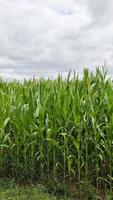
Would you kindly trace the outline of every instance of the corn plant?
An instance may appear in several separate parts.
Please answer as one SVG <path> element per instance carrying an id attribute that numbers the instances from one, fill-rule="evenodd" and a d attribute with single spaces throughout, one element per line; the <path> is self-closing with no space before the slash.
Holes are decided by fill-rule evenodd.
<path id="1" fill-rule="evenodd" d="M 33 80 L 25 81 L 22 83 L 15 81 L 8 83 L 0 80 L 0 177 L 12 177 L 19 180 L 25 180 L 29 179 L 36 180 L 52 180 L 62 181 L 69 185 L 73 183 L 75 187 L 78 185 L 80 194 L 82 184 L 88 187 L 89 182 L 95 186 L 98 192 L 103 183 L 103 181 L 112 192 L 113 182 L 113 155 L 112 151 L 113 147 L 113 82 L 106 77 L 106 70 L 97 68 L 95 74 L 91 73 L 88 69 L 84 69 L 82 80 L 77 75 L 70 71 L 68 77 L 64 80 L 60 74 L 57 79 L 53 80 L 50 79 L 46 80 L 42 78 L 38 80 Z"/>

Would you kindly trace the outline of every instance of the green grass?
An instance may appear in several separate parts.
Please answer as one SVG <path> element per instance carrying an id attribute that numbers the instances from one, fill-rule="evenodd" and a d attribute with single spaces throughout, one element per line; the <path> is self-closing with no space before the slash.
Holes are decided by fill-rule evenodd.
<path id="1" fill-rule="evenodd" d="M 64 194 L 64 192 L 57 188 L 57 191 L 55 188 L 53 189 L 51 188 L 55 186 L 53 185 L 52 184 L 54 183 L 51 183 L 51 186 L 48 185 L 48 187 L 41 184 L 35 183 L 37 182 L 33 183 L 30 181 L 29 183 L 19 184 L 13 179 L 3 178 L 5 179 L 0 179 L 0 200 L 6 200 L 4 199 L 11 200 L 26 200 L 33 200 L 37 199 L 42 200 L 68 200 L 72 199 L 72 195 L 70 193 L 70 196 L 66 194 Z M 61 185 L 60 186 L 61 188 Z"/>
<path id="2" fill-rule="evenodd" d="M 79 200 L 96 200 L 100 199 L 109 200 L 113 200 L 113 195 L 109 193 L 106 193 L 106 195 L 101 194 L 97 196 L 96 197 L 95 193 L 90 193 L 92 192 L 90 189 L 89 193 L 84 194 L 84 196 L 80 198 L 74 197 L 76 198 L 60 197 L 56 197 L 53 195 L 48 194 L 48 193 L 43 191 L 43 189 L 38 186 L 37 187 L 35 186 L 28 186 L 24 187 L 20 186 L 22 187 L 9 188 L 5 189 L 0 189 L 0 200 L 73 200 L 71 199 L 76 200 L 74 199 Z"/>
<path id="3" fill-rule="evenodd" d="M 98 193 L 102 189 L 112 192 L 113 186 L 113 82 L 109 79 L 106 78 L 106 71 L 97 69 L 95 74 L 92 74 L 88 69 L 84 69 L 83 78 L 79 79 L 75 74 L 69 74 L 65 80 L 59 75 L 56 80 L 44 80 L 44 79 L 29 81 L 24 81 L 24 83 L 19 83 L 15 81 L 8 83 L 0 80 L 0 178 L 7 177 L 13 178 L 20 183 L 26 182 L 29 180 L 41 182 L 47 185 L 50 185 L 52 190 L 61 190 L 60 193 L 64 188 L 64 194 L 67 190 L 66 187 L 71 191 L 75 192 L 77 190 L 79 198 L 81 196 L 82 188 L 87 187 L 90 185 L 95 188 L 95 192 Z"/>
<path id="4" fill-rule="evenodd" d="M 42 200 L 55 200 L 55 198 L 50 195 L 43 192 L 39 189 L 38 188 L 28 187 L 23 188 L 25 187 L 20 188 L 18 187 L 14 189 L 3 189 L 1 190 L 0 188 L 0 200 L 39 200 L 37 199 Z"/>
<path id="5" fill-rule="evenodd" d="M 31 184 L 31 183 L 24 185 L 19 185 L 15 183 L 14 179 L 10 180 L 6 179 L 1 179 L 0 182 L 0 200 L 76 200 L 97 200 L 101 199 L 108 200 L 112 200 L 113 198 L 113 193 L 109 193 L 111 192 L 109 190 L 103 191 L 102 189 L 98 195 L 97 195 L 94 188 L 91 186 L 86 187 L 88 188 L 82 188 L 82 191 L 81 196 L 80 198 L 76 192 L 74 195 L 71 194 L 69 195 L 59 193 L 62 191 L 58 190 L 56 194 L 55 191 L 51 190 L 51 188 L 48 188 L 43 185 L 39 184 Z M 61 185 L 60 186 L 61 188 Z"/>

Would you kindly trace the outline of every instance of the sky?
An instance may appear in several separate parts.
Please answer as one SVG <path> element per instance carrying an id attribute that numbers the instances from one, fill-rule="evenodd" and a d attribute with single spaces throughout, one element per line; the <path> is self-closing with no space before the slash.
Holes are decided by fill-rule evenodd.
<path id="1" fill-rule="evenodd" d="M 97 66 L 104 64 L 105 60 L 107 65 L 110 76 L 113 76 L 113 0 L 9 0 L 0 0 L 0 76 L 9 80 L 16 79 L 21 80 L 25 78 L 28 79 L 34 77 L 56 77 L 59 72 L 66 75 L 69 69 L 75 69 L 76 72 L 82 74 L 83 68 L 87 66 L 90 70 L 94 71 Z"/>

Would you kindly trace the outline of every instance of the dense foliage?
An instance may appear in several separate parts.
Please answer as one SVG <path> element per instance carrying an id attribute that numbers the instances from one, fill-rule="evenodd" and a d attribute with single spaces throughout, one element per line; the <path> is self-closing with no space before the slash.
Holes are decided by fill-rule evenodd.
<path id="1" fill-rule="evenodd" d="M 63 80 L 60 74 L 56 80 L 44 80 L 44 79 L 29 81 L 24 81 L 24 83 L 19 83 L 15 81 L 8 83 L 0 80 L 0 177 L 12 177 L 25 180 L 28 179 L 43 180 L 44 178 L 56 180 L 62 180 L 71 184 L 78 184 L 79 186 L 84 183 L 86 185 L 90 182 L 91 184 L 96 186 L 97 189 L 103 185 L 105 185 L 111 189 L 112 189 L 113 173 L 113 85 L 112 81 L 107 79 L 105 70 L 101 71 L 97 69 L 95 74 L 90 73 L 88 69 L 84 69 L 84 74 L 82 79 L 79 79 L 75 74 L 70 76 L 70 72 L 66 80 Z"/>

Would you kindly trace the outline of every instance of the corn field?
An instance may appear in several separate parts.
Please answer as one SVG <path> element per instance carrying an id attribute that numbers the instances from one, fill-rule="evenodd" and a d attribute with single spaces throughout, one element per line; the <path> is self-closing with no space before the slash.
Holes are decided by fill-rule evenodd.
<path id="1" fill-rule="evenodd" d="M 42 78 L 38 80 L 26 81 L 23 83 L 19 83 L 15 81 L 8 83 L 1 80 L 0 83 L 0 177 L 12 177 L 18 179 L 23 178 L 21 179 L 43 180 L 45 177 L 49 180 L 61 180 L 65 182 L 72 183 L 79 186 L 84 183 L 86 186 L 90 181 L 97 189 L 103 185 L 105 185 L 112 190 L 113 184 L 113 82 L 109 79 L 106 78 L 106 70 L 97 68 L 95 74 L 92 74 L 88 69 L 84 69 L 82 80 L 74 73 L 69 72 L 68 76 L 65 80 L 59 75 L 57 79 L 53 80 L 50 79 L 46 80 Z"/>

